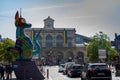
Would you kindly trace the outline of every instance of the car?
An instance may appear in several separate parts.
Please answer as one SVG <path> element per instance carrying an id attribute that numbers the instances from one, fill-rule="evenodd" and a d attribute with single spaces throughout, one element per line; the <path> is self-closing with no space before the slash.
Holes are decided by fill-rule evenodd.
<path id="1" fill-rule="evenodd" d="M 98 79 L 102 80 L 106 79 L 104 80 L 112 80 L 112 75 L 111 71 L 109 67 L 106 63 L 90 63 L 86 65 L 85 65 L 83 70 L 82 71 L 81 80 L 93 80 L 97 79 L 98 80 Z"/>
<path id="2" fill-rule="evenodd" d="M 65 64 L 60 64 L 59 67 L 58 72 L 63 72 L 65 67 Z"/>
<path id="3" fill-rule="evenodd" d="M 83 66 L 79 64 L 74 64 L 68 68 L 67 75 L 71 77 L 76 76 L 81 76 L 81 71 L 83 68 Z"/>
<path id="4" fill-rule="evenodd" d="M 63 73 L 65 75 L 66 75 L 69 67 L 74 64 L 76 63 L 74 62 L 67 62 L 65 63 L 65 67 Z"/>

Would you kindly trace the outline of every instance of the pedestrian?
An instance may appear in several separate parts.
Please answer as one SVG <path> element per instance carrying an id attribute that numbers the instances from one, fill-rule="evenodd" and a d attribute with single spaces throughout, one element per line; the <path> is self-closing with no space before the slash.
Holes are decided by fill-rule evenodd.
<path id="1" fill-rule="evenodd" d="M 12 74 L 13 68 L 11 64 L 7 64 L 5 68 L 6 72 L 6 80 L 12 80 Z"/>
<path id="2" fill-rule="evenodd" d="M 4 80 L 4 69 L 5 71 L 3 64 L 1 64 L 0 67 L 0 76 L 1 74 L 0 79 L 2 79 Z"/>

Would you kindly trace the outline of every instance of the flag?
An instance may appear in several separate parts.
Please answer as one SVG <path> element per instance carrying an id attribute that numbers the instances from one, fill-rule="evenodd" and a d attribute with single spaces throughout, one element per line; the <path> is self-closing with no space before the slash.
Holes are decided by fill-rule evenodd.
<path id="1" fill-rule="evenodd" d="M 67 42 L 67 32 L 64 28 L 64 44 L 68 43 Z"/>
<path id="2" fill-rule="evenodd" d="M 34 31 L 32 29 L 32 36 L 31 34 L 33 44 L 34 42 Z"/>

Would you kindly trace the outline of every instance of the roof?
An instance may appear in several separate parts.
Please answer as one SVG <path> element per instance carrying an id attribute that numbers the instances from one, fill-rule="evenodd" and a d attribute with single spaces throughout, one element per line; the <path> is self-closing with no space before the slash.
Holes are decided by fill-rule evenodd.
<path id="1" fill-rule="evenodd" d="M 81 44 L 87 42 L 85 43 L 89 43 L 91 39 L 90 38 L 79 34 L 75 34 L 76 45 L 77 44 Z"/>
<path id="2" fill-rule="evenodd" d="M 55 21 L 49 16 L 47 17 L 49 18 L 44 19 L 44 21 L 49 20 Z"/>

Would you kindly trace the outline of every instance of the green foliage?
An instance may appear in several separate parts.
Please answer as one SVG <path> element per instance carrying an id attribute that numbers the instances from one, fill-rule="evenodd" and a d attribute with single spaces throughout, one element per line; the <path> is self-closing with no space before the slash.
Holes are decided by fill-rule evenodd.
<path id="1" fill-rule="evenodd" d="M 2 61 L 10 63 L 16 58 L 18 54 L 16 52 L 10 51 L 8 53 L 7 48 L 9 46 L 14 46 L 15 44 L 15 42 L 8 38 L 7 38 L 2 42 L 0 42 L 0 61 Z"/>
<path id="2" fill-rule="evenodd" d="M 107 58 L 106 60 L 111 59 L 109 60 L 113 60 L 113 57 L 119 54 L 117 52 L 115 49 L 111 48 L 111 44 L 110 40 L 108 36 L 102 32 L 99 32 L 99 34 L 94 35 L 89 43 L 89 45 L 87 47 L 87 57 L 89 57 L 89 60 L 92 62 L 98 62 L 99 61 L 98 54 L 98 47 L 100 46 L 104 46 L 106 50 L 106 54 Z M 109 56 L 108 53 L 108 52 L 110 52 Z"/>
<path id="3" fill-rule="evenodd" d="M 109 59 L 113 61 L 115 56 L 118 56 L 118 53 L 115 49 L 111 48 L 110 49 L 110 53 L 111 53 L 109 57 Z"/>
<path id="4" fill-rule="evenodd" d="M 88 52 L 87 56 L 88 56 L 90 61 L 95 62 L 96 62 L 98 58 L 98 53 L 97 55 L 98 51 L 98 46 L 97 48 L 98 44 L 96 43 L 92 42 L 91 41 L 87 47 L 87 54 Z"/>

